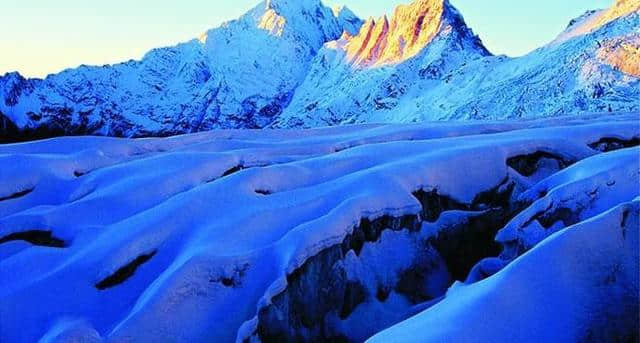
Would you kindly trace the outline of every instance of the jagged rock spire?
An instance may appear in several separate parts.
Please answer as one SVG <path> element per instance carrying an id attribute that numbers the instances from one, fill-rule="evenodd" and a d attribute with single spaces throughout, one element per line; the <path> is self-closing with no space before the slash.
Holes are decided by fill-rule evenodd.
<path id="1" fill-rule="evenodd" d="M 456 10 L 451 6 L 447 0 L 417 0 L 411 3 L 397 6 L 390 20 L 386 15 L 376 19 L 370 18 L 363 25 L 358 35 L 351 37 L 342 37 L 348 41 L 344 46 L 348 61 L 356 66 L 366 67 L 381 66 L 399 63 L 415 56 L 425 49 L 446 25 L 457 26 L 453 29 L 470 32 Z"/>

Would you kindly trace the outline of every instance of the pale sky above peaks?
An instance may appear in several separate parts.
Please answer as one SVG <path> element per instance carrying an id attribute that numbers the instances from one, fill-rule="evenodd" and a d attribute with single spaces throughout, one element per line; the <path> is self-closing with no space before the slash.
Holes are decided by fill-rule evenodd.
<path id="1" fill-rule="evenodd" d="M 0 75 L 10 71 L 18 71 L 28 77 L 40 77 L 82 64 L 99 65 L 141 58 L 145 52 L 153 48 L 172 45 L 195 38 L 205 31 L 224 22 L 238 17 L 254 6 L 260 0 L 118 0 L 102 1 L 68 0 L 55 1 L 45 0 L 1 0 L 0 5 L 0 32 L 2 51 L 0 59 Z M 449 0 L 452 4 L 460 10 L 469 26 L 478 34 L 492 53 L 514 56 L 522 55 L 550 41 L 565 28 L 570 20 L 590 9 L 609 7 L 614 0 Z M 323 0 L 328 6 L 345 4 L 362 18 L 390 13 L 396 5 L 409 2 L 409 0 Z"/>

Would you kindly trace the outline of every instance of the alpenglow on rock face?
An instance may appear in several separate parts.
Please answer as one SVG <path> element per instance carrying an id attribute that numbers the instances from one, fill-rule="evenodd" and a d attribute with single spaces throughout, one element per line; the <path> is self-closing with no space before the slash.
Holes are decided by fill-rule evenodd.
<path id="1" fill-rule="evenodd" d="M 327 43 L 317 56 L 305 81 L 297 90 L 290 105 L 273 125 L 279 127 L 307 127 L 366 122 L 413 122 L 429 120 L 452 120 L 526 118 L 595 112 L 640 110 L 640 79 L 637 72 L 640 22 L 639 1 L 631 2 L 620 1 L 611 9 L 590 13 L 578 19 L 552 43 L 519 58 L 490 55 L 465 24 L 463 18 L 447 0 L 422 0 L 397 9 L 389 22 L 386 18 L 367 21 L 357 37 L 343 36 L 339 41 Z"/>
<path id="2" fill-rule="evenodd" d="M 573 21 L 554 41 L 522 57 L 493 56 L 465 23 L 461 13 L 446 0 L 418 0 L 397 7 L 391 16 L 363 21 L 345 7 L 330 9 L 317 0 L 265 0 L 240 18 L 209 31 L 197 39 L 173 47 L 152 50 L 142 60 L 101 67 L 79 67 L 40 79 L 27 79 L 14 72 L 0 78 L 0 140 L 8 141 L 66 134 L 90 134 L 120 136 L 161 136 L 220 128 L 309 127 L 370 122 L 416 122 L 430 120 L 452 120 L 529 118 L 598 112 L 640 111 L 640 1 L 619 0 L 609 9 L 589 12 Z"/>

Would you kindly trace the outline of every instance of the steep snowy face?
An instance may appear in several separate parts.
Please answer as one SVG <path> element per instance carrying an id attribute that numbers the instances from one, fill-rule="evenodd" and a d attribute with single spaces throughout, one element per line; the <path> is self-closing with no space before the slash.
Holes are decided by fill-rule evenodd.
<path id="1" fill-rule="evenodd" d="M 217 128 L 253 128 L 265 126 L 288 105 L 294 90 L 306 75 L 310 61 L 325 42 L 336 39 L 345 31 L 355 33 L 362 22 L 346 8 L 336 14 L 317 0 L 265 0 L 242 17 L 207 32 L 197 39 L 172 47 L 152 50 L 140 61 L 132 61 L 111 66 L 95 67 L 84 66 L 47 77 L 43 80 L 27 80 L 14 73 L 0 78 L 0 124 L 11 128 L 3 131 L 3 138 L 13 135 L 15 139 L 62 134 L 95 134 L 121 136 L 165 135 Z"/>
<path id="2" fill-rule="evenodd" d="M 368 20 L 356 37 L 343 36 L 339 41 L 327 43 L 315 59 L 310 73 L 296 92 L 291 104 L 273 125 L 279 127 L 307 127 L 368 122 L 415 122 L 429 120 L 453 120 L 524 118 L 598 112 L 640 111 L 640 79 L 638 75 L 640 39 L 640 15 L 637 1 L 630 2 L 620 1 L 610 9 L 590 12 L 572 22 L 567 30 L 551 43 L 522 57 L 491 56 L 464 23 L 463 17 L 446 1 L 417 1 L 396 10 L 392 20 Z M 441 15 L 421 22 L 422 13 L 435 14 L 440 10 Z M 416 23 L 421 23 L 419 32 L 409 30 Z M 410 45 L 412 38 L 421 44 Z M 430 34 L 438 26 L 435 36 Z"/>
<path id="3" fill-rule="evenodd" d="M 199 122 L 184 125 L 201 129 L 217 127 L 242 127 L 257 128 L 266 126 L 288 105 L 294 90 L 304 78 L 309 68 L 309 63 L 323 44 L 340 36 L 345 29 L 352 30 L 360 22 L 346 11 L 335 16 L 332 10 L 322 5 L 319 0 L 290 1 L 286 0 L 269 0 L 260 4 L 238 20 L 216 29 L 211 30 L 207 35 L 205 47 L 212 71 L 213 77 L 207 84 L 208 95 L 199 109 L 184 118 L 200 118 Z"/>
<path id="4" fill-rule="evenodd" d="M 445 76 L 471 61 L 490 55 L 477 36 L 468 28 L 459 12 L 447 0 L 418 0 L 409 4 L 398 6 L 390 20 L 385 16 L 378 19 L 369 18 L 356 36 L 343 35 L 340 40 L 326 44 L 315 59 L 310 72 L 302 85 L 298 88 L 290 106 L 273 125 L 280 127 L 331 125 L 354 122 L 375 121 L 408 121 L 400 110 L 403 103 L 423 95 L 426 89 L 447 82 Z M 394 111 L 394 118 L 383 118 L 380 113 Z M 323 98 L 322 94 L 333 94 Z"/>
<path id="5" fill-rule="evenodd" d="M 335 17 L 338 18 L 340 25 L 344 30 L 346 34 L 353 35 L 357 33 L 364 22 L 352 11 L 348 7 L 344 6 L 336 6 L 332 8 Z"/>
<path id="6" fill-rule="evenodd" d="M 636 33 L 620 38 L 621 39 L 606 42 L 598 51 L 597 55 L 600 60 L 618 70 L 625 73 L 636 77 L 640 77 L 640 34 Z"/>
<path id="7" fill-rule="evenodd" d="M 556 43 L 565 41 L 576 36 L 587 34 L 594 31 L 607 24 L 615 20 L 640 11 L 640 1 L 636 0 L 617 0 L 613 6 L 605 10 L 593 11 L 589 11 L 582 16 L 571 21 L 566 30 L 556 39 Z"/>

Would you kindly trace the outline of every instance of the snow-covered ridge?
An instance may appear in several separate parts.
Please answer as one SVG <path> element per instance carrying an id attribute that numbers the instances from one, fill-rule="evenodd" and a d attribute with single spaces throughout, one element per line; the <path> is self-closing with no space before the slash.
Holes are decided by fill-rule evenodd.
<path id="1" fill-rule="evenodd" d="M 557 40 L 522 57 L 491 56 L 454 8 L 445 3 L 440 30 L 419 54 L 407 60 L 377 68 L 351 68 L 349 55 L 350 37 L 328 43 L 314 59 L 311 71 L 294 95 L 290 105 L 274 122 L 274 127 L 308 127 L 369 122 L 418 122 L 426 120 L 456 120 L 526 118 L 595 112 L 640 111 L 640 79 L 637 75 L 637 37 L 640 26 L 640 13 L 630 5 L 621 6 L 627 11 L 618 10 L 618 6 L 606 11 L 608 20 L 586 32 L 568 37 L 566 32 Z M 572 24 L 568 32 L 597 15 L 598 11 Z M 378 25 L 371 21 L 363 26 L 362 32 L 373 32 Z M 373 50 L 375 56 L 384 55 L 384 51 Z M 367 41 L 361 33 L 356 41 Z M 443 2 L 423 2 L 434 5 Z M 322 94 L 334 94 L 323 98 Z M 383 21 L 383 28 L 389 26 Z"/>
<path id="2" fill-rule="evenodd" d="M 605 43 L 598 51 L 598 57 L 604 62 L 616 69 L 633 76 L 640 77 L 640 32 L 626 36 L 620 37 L 620 39 L 612 40 Z"/>
<path id="3" fill-rule="evenodd" d="M 600 330 L 602 321 L 612 327 L 637 333 L 637 323 L 620 320 L 634 317 L 623 304 L 637 303 L 637 207 L 624 204 L 638 198 L 639 166 L 637 156 L 640 137 L 638 113 L 526 121 L 347 126 L 307 130 L 218 130 L 168 138 L 131 140 L 103 137 L 71 137 L 0 146 L 0 265 L 0 341 L 173 341 L 326 340 L 361 341 L 422 311 L 426 323 L 458 313 L 448 305 L 488 296 L 489 302 L 505 288 L 514 289 L 513 279 L 555 282 L 559 276 L 543 261 L 575 261 L 573 252 L 588 246 L 580 268 L 563 268 L 562 280 L 571 282 L 571 294 L 585 294 L 587 298 L 567 298 L 596 306 L 594 312 L 580 312 L 570 303 L 554 302 L 554 311 L 575 311 L 562 317 L 563 335 L 578 335 Z M 390 342 L 421 334 L 437 343 L 451 328 L 436 320 L 438 330 L 416 330 L 412 319 L 406 332 L 401 326 L 381 336 Z M 522 314 L 494 320 L 495 330 L 475 331 L 471 338 L 494 337 L 529 326 L 499 324 L 528 318 Z M 541 305 L 558 287 L 533 287 L 532 297 L 509 298 Z M 487 315 L 482 306 L 471 303 L 461 318 L 475 329 L 473 318 Z M 613 274 L 606 287 L 592 288 L 590 281 Z M 557 232 L 572 249 L 550 248 L 558 239 Z M 597 315 L 592 322 L 573 323 L 568 320 L 588 315 Z M 454 281 L 467 282 L 468 286 L 450 288 Z M 583 209 L 571 217 L 564 208 Z"/>
<path id="4" fill-rule="evenodd" d="M 560 43 L 574 37 L 592 32 L 613 21 L 620 18 L 631 14 L 640 12 L 640 1 L 636 0 L 617 0 L 609 9 L 589 11 L 582 16 L 573 20 L 567 28 L 554 42 L 556 43 Z"/>
<path id="5" fill-rule="evenodd" d="M 591 219 L 579 223 L 556 234 L 493 277 L 473 285 L 458 285 L 449 290 L 446 299 L 428 310 L 373 337 L 366 342 L 431 342 L 454 341 L 476 342 L 529 341 L 582 341 L 589 340 L 602 342 L 623 341 L 638 341 L 638 260 L 640 197 L 631 201 L 623 203 Z M 621 318 L 612 326 L 611 317 Z M 573 277 L 567 278 L 567 270 Z"/>
<path id="6" fill-rule="evenodd" d="M 40 79 L 25 79 L 17 73 L 0 78 L 0 125 L 3 129 L 1 139 L 18 139 L 31 136 L 38 137 L 65 134 L 93 134 L 115 136 L 160 136 L 218 128 L 251 128 L 264 127 L 287 106 L 294 90 L 305 76 L 312 58 L 324 43 L 336 39 L 345 31 L 356 33 L 362 22 L 346 8 L 336 14 L 318 0 L 264 0 L 240 18 L 208 31 L 197 39 L 172 47 L 156 49 L 145 55 L 141 61 L 132 61 L 111 66 L 95 67 L 82 66 Z"/>

